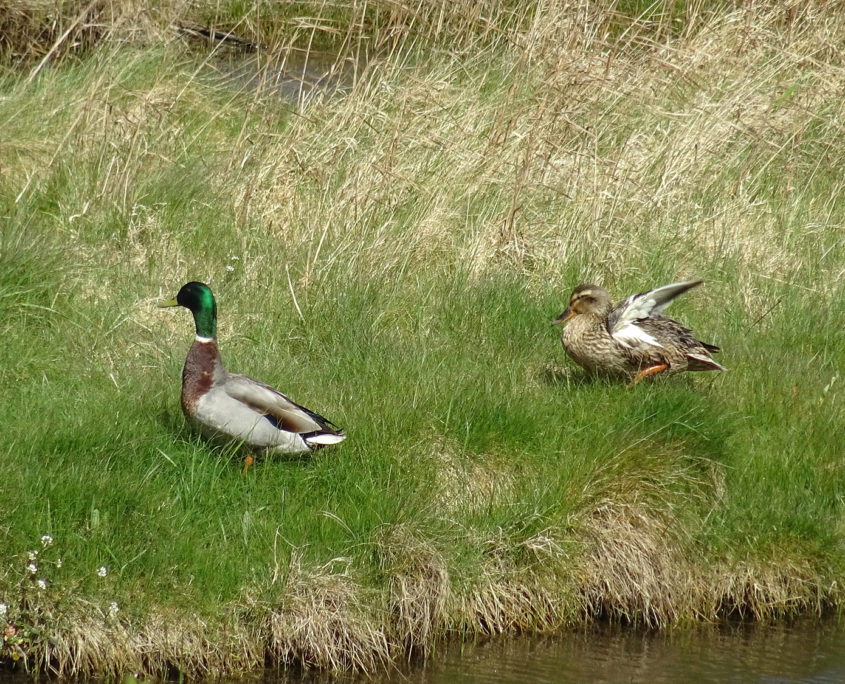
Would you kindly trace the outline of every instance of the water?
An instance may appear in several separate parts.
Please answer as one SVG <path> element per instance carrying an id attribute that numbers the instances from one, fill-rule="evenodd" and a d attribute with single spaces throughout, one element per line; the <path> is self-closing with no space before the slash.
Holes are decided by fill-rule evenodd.
<path id="1" fill-rule="evenodd" d="M 460 649 L 454 646 L 423 670 L 407 673 L 404 682 L 437 684 L 449 682 L 467 684 L 534 682 L 540 683 L 593 682 L 616 683 L 645 682 L 651 684 L 689 682 L 762 682 L 769 683 L 806 682 L 845 682 L 845 622 L 812 623 L 804 622 L 791 626 L 747 626 L 731 628 L 710 628 L 664 634 L 647 633 L 618 629 L 595 630 L 553 638 L 525 638 L 493 641 Z"/>
<path id="2" fill-rule="evenodd" d="M 707 627 L 661 634 L 607 627 L 553 637 L 501 638 L 474 644 L 452 644 L 442 647 L 429 664 L 413 666 L 402 664 L 397 670 L 368 678 L 349 676 L 339 678 L 320 673 L 292 674 L 266 673 L 266 684 L 321 684 L 330 682 L 383 684 L 389 682 L 408 684 L 517 684 L 532 683 L 676 684 L 680 682 L 758 682 L 764 684 L 813 683 L 845 683 L 845 621 L 802 621 L 792 625 L 764 626 Z"/>
<path id="3" fill-rule="evenodd" d="M 207 68 L 218 75 L 220 81 L 241 92 L 272 94 L 291 104 L 300 104 L 316 93 L 333 94 L 348 92 L 352 87 L 356 73 L 365 66 L 349 55 L 342 59 L 336 54 L 307 49 L 295 49 L 271 52 L 266 45 L 257 45 L 240 36 L 199 26 L 184 25 L 180 28 L 186 37 L 195 39 L 195 44 L 200 45 L 204 55 L 210 45 L 214 45 L 213 54 L 206 63 Z M 209 33 L 213 33 L 213 39 L 209 40 Z"/>
<path id="4" fill-rule="evenodd" d="M 297 105 L 317 93 L 330 95 L 347 93 L 352 87 L 356 70 L 360 67 L 350 59 L 340 61 L 335 55 L 315 53 L 305 55 L 291 54 L 280 63 L 272 62 L 262 55 L 226 54 L 208 63 L 208 67 L 219 76 L 220 81 L 228 84 L 230 88 L 247 93 L 259 92 L 274 95 L 282 101 Z"/>

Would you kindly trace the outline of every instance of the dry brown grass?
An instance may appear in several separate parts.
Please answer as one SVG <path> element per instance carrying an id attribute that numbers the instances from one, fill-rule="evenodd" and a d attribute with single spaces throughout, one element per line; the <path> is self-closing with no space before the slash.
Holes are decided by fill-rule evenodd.
<path id="1" fill-rule="evenodd" d="M 676 623 L 689 607 L 689 563 L 681 547 L 675 540 L 676 535 L 665 519 L 646 506 L 608 503 L 597 507 L 582 521 L 584 554 L 580 558 L 577 573 L 585 614 L 594 617 L 658 627 Z"/>
<path id="2" fill-rule="evenodd" d="M 488 635 L 550 631 L 562 627 L 570 613 L 564 595 L 540 584 L 517 580 L 497 579 L 479 586 L 459 601 L 461 617 L 455 624 L 455 629 Z"/>
<path id="3" fill-rule="evenodd" d="M 89 676 L 96 673 L 120 676 L 129 673 L 162 677 L 175 670 L 190 678 L 215 676 L 255 669 L 263 665 L 266 645 L 254 631 L 252 624 L 235 619 L 227 620 L 223 629 L 195 616 L 180 614 L 153 614 L 140 623 L 132 618 L 117 617 L 86 601 L 75 599 L 64 599 L 58 609 L 47 601 L 31 608 L 42 621 L 42 631 L 30 632 L 18 653 L 27 668 L 45 671 L 63 677 Z"/>
<path id="4" fill-rule="evenodd" d="M 831 598 L 840 593 L 834 582 L 819 576 L 818 572 L 807 563 L 791 563 L 779 558 L 767 563 L 740 563 L 714 568 L 699 581 L 706 587 L 704 601 L 696 607 L 704 618 L 714 620 L 728 617 L 762 621 L 782 618 L 807 613 L 822 616 L 831 607 Z"/>
<path id="5" fill-rule="evenodd" d="M 381 7 L 381 22 L 367 22 L 365 7 L 351 2 L 337 65 L 354 64 L 357 85 L 342 102 L 311 98 L 284 134 L 240 141 L 226 173 L 239 175 L 233 205 L 245 236 L 257 223 L 289 250 L 321 243 L 302 282 L 335 267 L 354 273 L 359 259 L 367 258 L 372 272 L 390 277 L 410 262 L 426 267 L 455 249 L 481 275 L 503 260 L 527 265 L 527 276 L 544 277 L 559 263 L 577 264 L 585 279 L 606 282 L 657 236 L 676 232 L 677 277 L 693 274 L 704 256 L 728 257 L 748 265 L 746 286 L 739 288 L 750 310 L 762 313 L 766 303 L 757 295 L 759 278 L 780 277 L 794 267 L 790 247 L 780 239 L 778 217 L 761 210 L 759 173 L 773 165 L 796 172 L 802 144 L 830 148 L 836 132 L 818 128 L 842 118 L 841 50 L 845 29 L 827 3 L 802 2 L 776 6 L 752 5 L 716 15 L 693 11 L 681 36 L 651 22 L 632 23 L 620 37 L 617 18 L 600 2 L 551 7 L 504 18 L 459 2 L 422 10 L 394 3 Z M 426 70 L 409 70 L 412 49 L 428 43 L 435 54 L 444 35 L 459 36 L 462 48 Z M 151 10 L 140 5 L 134 15 L 160 24 L 135 31 L 150 40 L 165 38 L 178 8 Z M 152 92 L 141 111 L 114 119 L 109 131 L 137 130 L 133 122 L 156 118 Z M 481 70 L 490 42 L 509 46 L 497 72 Z M 102 189 L 132 182 L 131 171 L 108 170 L 103 174 Z M 725 168 L 738 177 L 733 193 L 713 198 Z M 267 58 L 268 70 L 284 62 L 293 47 L 280 45 Z M 236 28 L 246 35 L 261 34 L 253 15 Z M 331 34 L 336 17 L 310 22 Z M 816 113 L 827 105 L 837 111 L 820 122 Z M 102 2 L 97 7 L 111 17 L 117 10 Z M 415 225 L 416 231 L 398 231 L 401 225 Z M 288 20 L 306 26 L 307 16 Z M 124 168 L 133 168 L 131 148 Z M 249 156 L 249 168 L 234 166 Z"/>
<path id="6" fill-rule="evenodd" d="M 818 130 L 817 111 L 827 105 L 842 110 L 841 46 L 845 28 L 822 4 L 807 3 L 789 12 L 777 7 L 739 9 L 711 19 L 687 35 L 657 43 L 636 25 L 622 42 L 609 38 L 607 16 L 593 7 L 551 9 L 511 46 L 510 85 L 502 85 L 494 97 L 479 95 L 502 75 L 466 78 L 466 63 L 443 61 L 439 67 L 409 77 L 404 63 L 376 56 L 369 61 L 355 89 L 342 106 L 311 102 L 286 135 L 261 147 L 239 203 L 244 216 L 253 216 L 292 248 L 316 242 L 326 245 L 311 266 L 316 270 L 343 267 L 355 273 L 356 257 L 371 259 L 370 271 L 388 276 L 406 263 L 433 264 L 448 250 L 460 249 L 463 261 L 484 274 L 502 260 L 530 265 L 527 276 L 545 277 L 558 263 L 578 263 L 585 278 L 604 281 L 632 261 L 630 256 L 670 230 L 676 234 L 677 277 L 690 275 L 706 257 L 732 258 L 749 266 L 744 292 L 751 310 L 764 305 L 753 297 L 759 276 L 776 277 L 794 267 L 790 248 L 780 239 L 778 217 L 760 210 L 760 171 L 773 165 L 796 169 L 801 142 L 812 139 L 829 148 L 834 131 Z M 739 179 L 733 193 L 713 197 L 726 168 Z M 356 249 L 363 239 L 373 247 L 365 253 Z M 418 230 L 398 231 L 400 225 L 414 225 Z"/>
<path id="7" fill-rule="evenodd" d="M 392 622 L 391 641 L 399 646 L 399 650 L 409 657 L 414 654 L 429 655 L 433 649 L 446 624 L 446 608 L 451 596 L 449 575 L 445 561 L 431 542 L 400 525 L 385 529 L 385 535 L 378 545 L 382 568 L 388 577 L 388 614 Z"/>
<path id="8" fill-rule="evenodd" d="M 486 540 L 486 562 L 482 567 L 480 575 L 471 582 L 454 598 L 451 608 L 451 628 L 465 632 L 491 635 L 495 634 L 551 631 L 576 621 L 572 588 L 572 559 L 563 546 L 574 548 L 572 538 L 555 529 L 547 529 L 516 541 L 502 531 Z"/>
<path id="9" fill-rule="evenodd" d="M 389 661 L 389 643 L 374 605 L 362 591 L 361 585 L 345 573 L 339 573 L 326 566 L 310 570 L 302 567 L 294 555 L 278 606 L 271 606 L 265 616 L 265 627 L 267 651 L 278 663 L 298 663 L 303 666 L 334 670 L 351 669 L 370 673 Z"/>
<path id="10" fill-rule="evenodd" d="M 657 628 L 685 620 L 698 611 L 696 592 L 708 586 L 706 576 L 695 562 L 696 550 L 694 540 L 700 517 L 712 501 L 718 497 L 723 482 L 717 465 L 686 457 L 682 448 L 666 447 L 658 451 L 635 440 L 632 445 L 601 465 L 592 475 L 586 488 L 572 493 L 573 498 L 584 502 L 573 523 L 581 546 L 575 569 L 576 589 L 585 617 L 608 619 Z"/>

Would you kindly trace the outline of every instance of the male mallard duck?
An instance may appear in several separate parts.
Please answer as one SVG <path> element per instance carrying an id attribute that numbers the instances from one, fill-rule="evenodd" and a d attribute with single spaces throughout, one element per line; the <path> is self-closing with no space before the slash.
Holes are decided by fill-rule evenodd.
<path id="1" fill-rule="evenodd" d="M 663 372 L 672 374 L 684 371 L 727 370 L 711 357 L 711 352 L 719 352 L 719 347 L 696 340 L 691 330 L 661 314 L 672 300 L 684 292 L 702 283 L 702 281 L 689 281 L 666 285 L 646 292 L 629 296 L 614 308 L 608 292 L 599 286 L 588 284 L 579 285 L 571 294 L 568 308 L 554 321 L 554 325 L 570 321 L 562 330 L 561 340 L 566 353 L 587 371 L 594 374 L 633 379 L 633 385 L 648 376 Z"/>
<path id="2" fill-rule="evenodd" d="M 216 339 L 217 316 L 215 300 L 209 286 L 199 282 L 190 282 L 182 287 L 175 298 L 161 304 L 162 307 L 183 306 L 192 312 L 196 328 L 196 337 L 188 353 L 182 375 L 181 405 L 185 416 L 207 434 L 241 442 L 260 451 L 293 454 L 306 452 L 315 447 L 341 442 L 346 435 L 325 418 L 297 404 L 280 392 L 246 376 L 228 372 L 221 359 Z M 247 457 L 246 468 L 253 461 Z"/>

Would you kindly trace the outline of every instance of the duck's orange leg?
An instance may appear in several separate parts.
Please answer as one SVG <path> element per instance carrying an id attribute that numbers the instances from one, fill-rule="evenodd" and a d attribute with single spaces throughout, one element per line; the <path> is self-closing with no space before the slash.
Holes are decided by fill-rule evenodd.
<path id="1" fill-rule="evenodd" d="M 642 370 L 635 376 L 629 386 L 635 385 L 646 377 L 656 374 L 668 369 L 668 365 L 664 363 L 661 363 Z"/>
<path id="2" fill-rule="evenodd" d="M 248 470 L 253 463 L 254 459 L 251 455 L 247 455 L 244 460 L 244 464 L 242 472 L 242 476 L 246 476 Z"/>

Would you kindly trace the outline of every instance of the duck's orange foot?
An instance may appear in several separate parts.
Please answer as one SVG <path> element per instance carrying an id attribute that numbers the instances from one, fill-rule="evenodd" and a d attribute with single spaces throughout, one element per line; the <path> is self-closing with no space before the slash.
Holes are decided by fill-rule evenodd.
<path id="1" fill-rule="evenodd" d="M 246 476 L 247 472 L 250 467 L 254 462 L 254 458 L 250 455 L 249 455 L 244 458 L 244 464 L 242 472 L 242 476 Z"/>
<path id="2" fill-rule="evenodd" d="M 656 374 L 668 369 L 668 364 L 662 363 L 642 370 L 637 374 L 629 385 L 630 388 L 635 385 L 645 378 L 652 375 Z"/>

